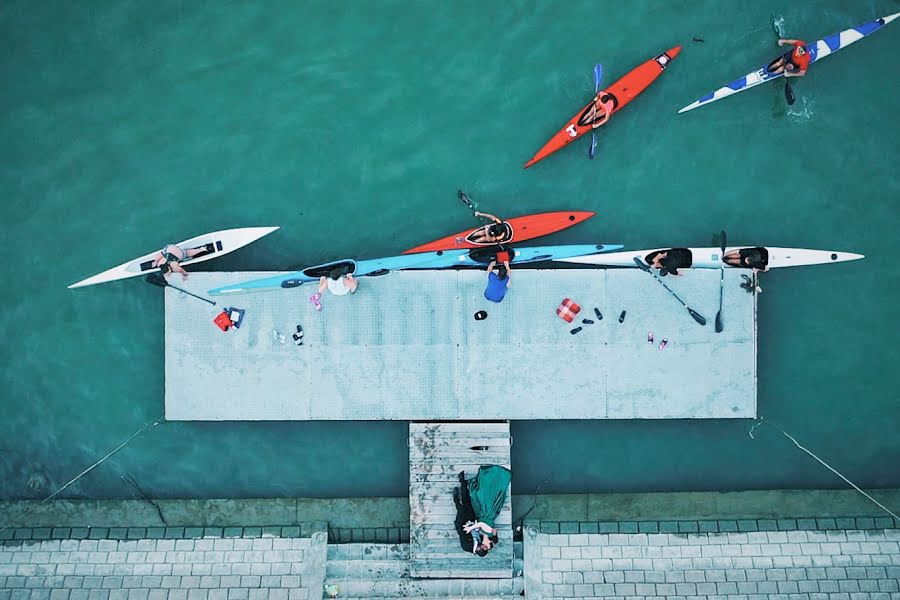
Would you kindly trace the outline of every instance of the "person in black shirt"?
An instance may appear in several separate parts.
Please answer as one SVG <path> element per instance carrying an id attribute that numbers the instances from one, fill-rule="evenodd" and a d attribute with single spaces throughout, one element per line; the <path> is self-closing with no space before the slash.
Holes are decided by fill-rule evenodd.
<path id="1" fill-rule="evenodd" d="M 676 276 L 681 275 L 677 272 L 679 268 L 690 268 L 692 265 L 692 254 L 690 250 L 686 248 L 672 248 L 667 250 L 657 251 L 651 253 L 646 256 L 645 260 L 650 267 L 660 269 L 660 276 L 671 274 Z"/>

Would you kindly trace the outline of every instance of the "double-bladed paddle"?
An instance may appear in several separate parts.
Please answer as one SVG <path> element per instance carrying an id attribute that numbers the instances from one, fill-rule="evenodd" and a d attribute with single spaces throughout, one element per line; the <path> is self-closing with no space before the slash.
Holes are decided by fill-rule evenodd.
<path id="1" fill-rule="evenodd" d="M 700 325 L 705 326 L 706 324 L 706 319 L 696 311 L 690 307 L 673 291 L 654 273 L 652 271 L 649 266 L 638 257 L 634 257 L 635 264 L 643 271 L 648 273 L 686 308 L 693 319 Z"/>
<path id="2" fill-rule="evenodd" d="M 216 305 L 216 302 L 207 299 L 170 284 L 161 273 L 152 273 L 147 275 L 146 280 L 149 283 L 163 288 L 167 287 L 171 287 L 176 290 L 183 293 L 208 303 L 212 305 Z"/>
<path id="3" fill-rule="evenodd" d="M 594 69 L 595 83 L 595 95 L 599 92 L 600 84 L 602 80 L 602 64 L 597 64 Z M 590 159 L 594 158 L 597 143 L 595 133 L 595 129 L 592 133 L 591 146 L 590 146 L 588 155 Z"/>
<path id="4" fill-rule="evenodd" d="M 726 246 L 726 232 L 721 229 L 720 236 L 720 290 L 719 309 L 716 316 L 715 327 L 715 331 L 718 333 L 722 332 L 724 327 L 722 313 L 724 281 L 724 269 L 725 263 L 724 258 Z"/>

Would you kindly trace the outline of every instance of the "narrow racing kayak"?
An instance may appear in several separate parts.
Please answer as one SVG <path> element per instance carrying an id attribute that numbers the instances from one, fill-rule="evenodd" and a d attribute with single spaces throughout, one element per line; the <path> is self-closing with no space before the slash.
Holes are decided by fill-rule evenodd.
<path id="1" fill-rule="evenodd" d="M 895 13 L 831 35 L 819 40 L 807 46 L 811 64 L 832 54 L 875 32 L 898 17 L 900 13 Z M 678 114 L 686 112 L 749 89 L 763 83 L 783 77 L 783 73 L 772 74 L 768 70 L 768 65 L 775 61 L 770 61 L 758 69 L 748 74 L 680 109 Z M 789 55 L 792 50 L 784 54 Z"/>
<path id="2" fill-rule="evenodd" d="M 613 97 L 614 108 L 612 112 L 613 115 L 623 108 L 642 92 L 661 75 L 671 61 L 678 55 L 682 47 L 679 45 L 643 63 L 604 90 Z M 594 130 L 590 123 L 581 123 L 594 104 L 593 98 L 588 104 L 572 117 L 523 167 L 527 168 L 584 135 Z"/>
<path id="3" fill-rule="evenodd" d="M 175 244 L 186 251 L 192 249 L 203 248 L 203 252 L 191 258 L 183 260 L 180 264 L 185 266 L 206 261 L 228 254 L 245 246 L 279 229 L 278 227 L 247 227 L 218 231 L 201 235 Z M 159 271 L 157 267 L 153 266 L 154 258 L 161 250 L 156 250 L 103 272 L 68 286 L 71 289 L 135 277 Z"/>
<path id="4" fill-rule="evenodd" d="M 318 282 L 321 276 L 327 276 L 334 268 L 341 268 L 357 277 L 384 275 L 397 270 L 446 269 L 472 267 L 483 267 L 496 258 L 497 246 L 470 250 L 452 250 L 403 255 L 369 260 L 344 259 L 306 268 L 302 270 L 216 288 L 208 291 L 209 295 L 221 295 L 272 290 L 297 287 L 305 283 Z M 510 263 L 521 264 L 573 257 L 620 249 L 623 245 L 559 245 L 538 247 L 508 248 L 513 254 Z"/>
<path id="5" fill-rule="evenodd" d="M 767 251 L 762 255 L 767 257 L 767 269 L 835 263 L 863 259 L 865 255 L 842 252 L 793 248 L 733 246 L 726 248 L 726 253 L 743 249 L 757 248 Z M 656 252 L 668 250 L 670 248 L 656 248 L 589 256 L 569 257 L 554 260 L 571 263 L 615 267 L 635 267 L 634 258 L 647 262 L 648 255 Z M 692 268 L 706 268 L 719 269 L 721 264 L 721 250 L 718 246 L 708 248 L 688 248 L 692 255 Z M 733 266 L 726 264 L 726 268 Z"/>
<path id="6" fill-rule="evenodd" d="M 541 213 L 514 218 L 504 221 L 508 226 L 508 235 L 506 243 L 515 243 L 532 239 L 550 234 L 570 227 L 594 216 L 594 212 L 581 211 Z M 430 252 L 441 250 L 462 249 L 495 246 L 497 242 L 476 242 L 471 240 L 474 234 L 483 228 L 477 227 L 406 250 L 403 254 Z"/>

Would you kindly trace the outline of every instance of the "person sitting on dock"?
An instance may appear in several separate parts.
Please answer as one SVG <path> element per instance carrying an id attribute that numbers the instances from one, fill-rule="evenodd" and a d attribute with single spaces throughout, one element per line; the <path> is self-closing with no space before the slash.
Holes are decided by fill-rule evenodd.
<path id="1" fill-rule="evenodd" d="M 484 217 L 489 219 L 494 222 L 484 226 L 474 231 L 467 236 L 466 240 L 474 244 L 486 244 L 501 243 L 509 241 L 512 236 L 512 229 L 508 223 L 491 214 L 474 211 L 475 217 Z"/>
<path id="2" fill-rule="evenodd" d="M 754 269 L 754 272 L 767 270 L 768 258 L 768 252 L 766 248 L 762 247 L 752 247 L 750 248 L 742 248 L 738 250 L 733 250 L 726 253 L 723 258 L 724 263 L 734 267 Z"/>
<path id="3" fill-rule="evenodd" d="M 785 77 L 804 77 L 811 59 L 806 43 L 802 40 L 786 39 L 778 39 L 778 46 L 789 45 L 794 45 L 793 51 L 782 56 L 776 59 L 767 67 L 768 72 L 774 74 L 784 73 Z"/>
<path id="4" fill-rule="evenodd" d="M 508 252 L 502 252 L 497 255 L 504 262 L 495 272 L 496 259 L 490 262 L 487 271 L 488 283 L 484 293 L 485 299 L 492 302 L 499 303 L 503 300 L 511 283 L 510 278 L 510 270 Z"/>
<path id="5" fill-rule="evenodd" d="M 690 250 L 686 248 L 673 248 L 666 250 L 652 252 L 645 257 L 646 263 L 653 268 L 660 269 L 659 276 L 665 276 L 668 274 L 679 276 L 678 268 L 690 268 L 692 264 L 692 254 Z"/>
<path id="6" fill-rule="evenodd" d="M 455 493 L 454 498 L 457 504 L 458 512 L 457 522 L 464 513 L 467 502 L 471 507 L 471 512 L 474 516 L 474 520 L 469 520 L 462 528 L 462 533 L 471 537 L 471 548 L 464 543 L 463 548 L 481 557 L 486 556 L 490 549 L 499 542 L 499 531 L 495 526 L 496 520 L 502 509 L 506 499 L 506 492 L 511 480 L 512 474 L 510 470 L 498 465 L 482 465 L 474 478 L 466 479 L 464 471 L 459 473 L 460 484 L 459 499 Z"/>
<path id="7" fill-rule="evenodd" d="M 590 124 L 592 128 L 597 128 L 607 122 L 614 111 L 616 106 L 616 101 L 614 96 L 604 91 L 600 91 L 594 98 L 593 103 L 588 111 L 585 112 L 579 120 L 578 124 L 583 127 Z"/>
<path id="8" fill-rule="evenodd" d="M 159 269 L 162 274 L 167 277 L 171 272 L 176 272 L 182 274 L 182 279 L 187 279 L 188 273 L 179 265 L 182 261 L 200 254 L 206 251 L 205 247 L 194 248 L 185 250 L 174 244 L 166 244 L 158 254 L 154 255 L 153 266 Z"/>
<path id="9" fill-rule="evenodd" d="M 321 276 L 318 288 L 318 293 L 321 294 L 327 289 L 334 295 L 341 296 L 348 293 L 352 294 L 356 292 L 358 286 L 358 282 L 351 273 L 347 271 L 345 266 L 333 268 L 327 276 Z"/>

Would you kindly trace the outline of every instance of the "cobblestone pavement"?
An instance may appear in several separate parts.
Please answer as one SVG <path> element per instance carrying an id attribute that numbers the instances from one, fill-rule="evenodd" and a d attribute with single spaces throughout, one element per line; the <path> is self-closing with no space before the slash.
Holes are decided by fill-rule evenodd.
<path id="1" fill-rule="evenodd" d="M 4 532 L 6 539 L 0 549 L 0 600 L 48 599 L 53 600 L 304 600 L 321 597 L 327 544 L 324 523 L 305 527 L 247 528 L 166 528 L 18 529 Z"/>
<path id="2" fill-rule="evenodd" d="M 900 600 L 900 530 L 891 519 L 868 519 L 808 519 L 684 522 L 612 523 L 528 523 L 525 538 L 525 578 L 529 599 L 558 598 L 728 598 L 734 600 Z M 875 530 L 877 520 L 885 528 Z"/>

